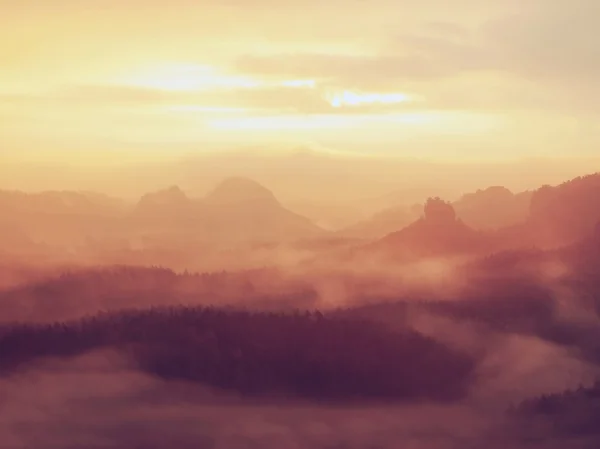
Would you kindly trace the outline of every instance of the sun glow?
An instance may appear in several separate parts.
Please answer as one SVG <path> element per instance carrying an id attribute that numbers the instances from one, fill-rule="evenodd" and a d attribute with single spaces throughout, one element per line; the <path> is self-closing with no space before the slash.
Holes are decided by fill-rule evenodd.
<path id="1" fill-rule="evenodd" d="M 308 88 L 312 89 L 316 87 L 316 81 L 314 80 L 308 79 L 310 80 L 286 80 L 280 83 L 280 85 L 284 87 L 299 88 Z"/>
<path id="2" fill-rule="evenodd" d="M 246 108 L 238 107 L 224 107 L 214 106 L 192 105 L 174 105 L 172 106 L 168 106 L 162 109 L 167 112 L 184 113 L 216 113 L 220 114 L 237 113 L 243 113 L 250 112 L 250 110 Z"/>
<path id="3" fill-rule="evenodd" d="M 153 69 L 144 71 L 142 73 L 127 77 L 126 83 L 138 87 L 168 91 L 180 92 L 183 91 L 194 91 L 216 89 L 251 88 L 260 86 L 261 83 L 248 77 L 236 76 L 231 75 L 220 72 L 212 66 L 202 65 L 167 65 Z"/>
<path id="4" fill-rule="evenodd" d="M 410 101 L 411 99 L 407 94 L 401 93 L 359 93 L 345 90 L 341 92 L 330 93 L 326 95 L 326 99 L 333 107 L 338 108 L 349 106 L 359 106 L 373 104 L 395 104 Z"/>
<path id="5" fill-rule="evenodd" d="M 315 115 L 311 116 L 249 116 L 209 120 L 207 124 L 209 128 L 222 131 L 227 130 L 270 131 L 286 131 L 336 129 L 345 129 L 349 126 L 356 125 L 368 121 L 371 117 L 359 116 L 350 117 L 331 115 Z"/>

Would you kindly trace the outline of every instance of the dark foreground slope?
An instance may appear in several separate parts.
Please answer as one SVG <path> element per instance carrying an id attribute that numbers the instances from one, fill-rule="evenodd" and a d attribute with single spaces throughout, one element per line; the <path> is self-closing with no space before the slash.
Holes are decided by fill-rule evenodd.
<path id="1" fill-rule="evenodd" d="M 118 349 L 130 355 L 142 370 L 165 379 L 188 380 L 252 396 L 278 396 L 306 398 L 320 400 L 374 400 L 378 401 L 415 400 L 455 400 L 464 396 L 475 365 L 474 361 L 430 339 L 411 331 L 395 333 L 366 322 L 329 318 L 317 313 L 292 314 L 254 313 L 206 308 L 186 308 L 180 307 L 123 312 L 98 316 L 65 324 L 41 325 L 17 325 L 4 327 L 0 339 L 0 369 L 5 375 L 12 374 L 38 359 L 46 357 L 68 358 L 99 349 Z"/>

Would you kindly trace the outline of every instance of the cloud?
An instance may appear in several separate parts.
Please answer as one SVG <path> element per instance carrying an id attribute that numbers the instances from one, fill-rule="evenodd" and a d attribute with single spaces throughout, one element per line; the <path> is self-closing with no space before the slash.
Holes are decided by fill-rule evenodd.
<path id="1" fill-rule="evenodd" d="M 453 101 L 442 91 L 440 99 L 431 98 L 432 106 L 478 107 L 478 102 L 489 108 L 499 107 L 552 108 L 582 109 L 597 112 L 600 89 L 596 81 L 600 75 L 600 40 L 598 36 L 596 19 L 600 13 L 600 4 L 592 0 L 577 0 L 567 3 L 559 2 L 550 6 L 541 2 L 534 3 L 517 14 L 503 14 L 485 21 L 479 26 L 470 29 L 458 22 L 425 21 L 422 26 L 389 36 L 378 52 L 359 55 L 302 52 L 267 55 L 244 54 L 236 61 L 236 68 L 242 72 L 265 75 L 305 76 L 352 88 L 377 89 L 420 89 L 428 98 L 431 90 L 440 90 L 439 84 L 449 85 L 450 92 L 459 86 L 462 93 Z M 498 86 L 497 78 L 502 78 L 502 86 Z"/>
<path id="2" fill-rule="evenodd" d="M 376 0 L 366 8 L 364 2 L 308 2 L 284 1 L 273 11 L 273 0 L 254 0 L 248 4 L 232 0 L 218 6 L 197 4 L 188 0 L 176 0 L 170 11 L 164 11 L 158 2 L 132 1 L 125 5 L 110 0 L 94 10 L 67 0 L 52 1 L 52 10 L 68 11 L 76 24 L 98 16 L 78 46 L 45 34 L 19 38 L 20 47 L 0 45 L 0 59 L 10 66 L 27 57 L 40 61 L 49 47 L 57 68 L 66 57 L 68 67 L 74 59 L 87 61 L 91 53 L 102 60 L 129 59 L 162 58 L 168 53 L 176 59 L 187 52 L 186 61 L 203 53 L 210 63 L 231 65 L 242 74 L 317 79 L 324 85 L 347 90 L 414 92 L 428 99 L 430 108 L 525 108 L 598 111 L 600 88 L 595 81 L 600 73 L 600 41 L 597 37 L 595 19 L 600 11 L 600 4 L 596 0 L 552 1 L 532 0 L 524 4 L 512 0 L 504 2 L 458 0 L 449 7 L 440 0 L 424 0 L 403 10 L 401 16 L 393 13 L 398 6 L 389 0 Z M 286 90 L 280 87 L 218 94 L 219 106 L 244 103 L 250 107 L 326 113 L 330 108 L 319 91 Z M 33 19 L 25 13 L 34 6 L 37 14 L 49 7 L 38 0 L 30 0 L 6 7 L 7 16 L 24 21 Z M 150 92 L 121 92 L 119 101 L 137 101 L 132 96 L 155 96 Z M 98 24 L 110 20 L 113 34 L 100 38 Z M 371 105 L 362 111 L 391 109 Z M 504 78 L 501 84 L 489 80 L 489 76 Z M 43 37 L 49 37 L 43 48 L 37 42 Z M 56 13 L 49 19 L 43 16 L 44 23 L 58 19 Z M 333 112 L 356 112 L 355 108 Z"/>
<path id="3" fill-rule="evenodd" d="M 597 18 L 600 13 L 600 4 L 593 0 L 576 0 L 572 2 L 559 2 L 549 5 L 545 3 L 538 8 L 527 13 L 516 14 L 490 21 L 483 27 L 483 33 L 488 45 L 496 55 L 497 69 L 504 68 L 528 77 L 561 79 L 567 81 L 596 80 L 600 73 L 600 39 L 598 39 Z"/>
<path id="4" fill-rule="evenodd" d="M 395 35 L 388 35 L 388 43 L 382 47 L 379 55 L 352 56 L 331 54 L 303 53 L 262 56 L 247 55 L 238 60 L 239 69 L 262 73 L 296 75 L 300 74 L 313 77 L 357 78 L 405 79 L 440 78 L 449 77 L 472 71 L 506 71 L 521 75 L 567 74 L 590 77 L 596 75 L 600 69 L 600 41 L 597 37 L 597 17 L 600 12 L 600 4 L 592 0 L 576 0 L 563 7 L 549 7 L 544 3 L 523 13 L 506 15 L 488 20 L 474 30 L 455 22 L 430 21 L 415 30 Z"/>
<path id="5" fill-rule="evenodd" d="M 316 53 L 291 53 L 269 56 L 256 56 L 248 55 L 240 57 L 236 64 L 236 69 L 245 72 L 263 75 L 273 75 L 297 77 L 308 77 L 322 80 L 351 88 L 397 86 L 399 81 L 417 78 L 435 78 L 443 75 L 442 70 L 429 63 L 426 59 L 417 55 L 411 55 L 402 57 L 394 56 L 369 56 L 343 55 Z"/>
<path id="6" fill-rule="evenodd" d="M 128 108 L 132 111 L 148 111 L 148 108 L 155 111 L 189 113 L 250 113 L 256 115 L 278 113 L 307 114 L 335 114 L 376 113 L 411 110 L 420 106 L 418 99 L 402 93 L 383 94 L 370 92 L 348 91 L 326 85 L 320 86 L 298 80 L 293 80 L 258 87 L 214 89 L 202 91 L 190 91 L 172 92 L 155 89 L 117 85 L 96 85 L 80 86 L 61 89 L 44 94 L 0 96 L 0 109 L 3 105 L 15 111 L 20 107 L 38 107 L 83 108 L 100 110 Z"/>

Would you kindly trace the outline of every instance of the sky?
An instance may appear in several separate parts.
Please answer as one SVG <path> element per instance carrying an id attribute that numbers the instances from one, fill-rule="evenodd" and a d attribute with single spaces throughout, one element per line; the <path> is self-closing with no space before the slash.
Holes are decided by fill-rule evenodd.
<path id="1" fill-rule="evenodd" d="M 0 0 L 0 158 L 15 161 L 66 161 L 97 164 L 119 160 L 148 161 L 190 153 L 248 145 L 276 147 L 306 145 L 364 156 L 380 155 L 446 161 L 487 161 L 536 157 L 590 157 L 600 152 L 600 135 L 600 3 L 596 0 L 425 0 L 303 0 L 221 0 Z"/>

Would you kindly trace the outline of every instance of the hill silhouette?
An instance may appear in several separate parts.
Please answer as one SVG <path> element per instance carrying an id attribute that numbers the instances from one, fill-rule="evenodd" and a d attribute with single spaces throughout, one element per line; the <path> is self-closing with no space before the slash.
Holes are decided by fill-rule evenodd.
<path id="1" fill-rule="evenodd" d="M 67 215 L 113 215 L 123 211 L 126 203 L 119 199 L 95 192 L 57 191 L 47 191 L 36 193 L 28 193 L 17 191 L 6 191 L 0 190 L 0 210 L 4 214 L 16 214 L 21 213 Z"/>
<path id="2" fill-rule="evenodd" d="M 27 193 L 15 191 L 0 191 L 0 224 L 7 229 L 18 229 L 19 236 L 15 235 L 10 247 L 17 252 L 31 249 L 31 242 L 70 248 L 82 243 L 88 235 L 96 235 L 106 237 L 119 231 L 121 225 L 118 221 L 127 211 L 126 203 L 120 200 L 97 193 L 60 191 L 51 191 L 36 193 Z M 16 245 L 20 240 L 24 245 Z"/>
<path id="3" fill-rule="evenodd" d="M 459 248 L 474 245 L 482 249 L 494 250 L 535 246 L 542 248 L 555 248 L 587 238 L 600 220 L 600 174 L 593 174 L 573 179 L 557 186 L 543 186 L 538 189 L 514 194 L 504 187 L 494 186 L 465 195 L 451 204 L 458 220 L 449 219 L 444 223 L 448 233 L 441 233 L 442 223 L 424 217 L 400 230 L 410 214 L 406 208 L 394 208 L 382 212 L 371 219 L 356 225 L 341 233 L 348 232 L 357 237 L 361 234 L 372 236 L 388 230 L 384 244 L 413 248 L 413 252 L 427 254 L 443 253 L 435 249 L 436 245 L 441 249 L 445 245 L 448 253 L 454 253 Z M 489 239 L 489 247 L 480 240 Z M 417 249 L 422 245 L 422 251 Z"/>
<path id="4" fill-rule="evenodd" d="M 425 205 L 423 216 L 408 226 L 362 248 L 359 254 L 380 256 L 388 259 L 407 260 L 424 257 L 457 255 L 477 253 L 491 248 L 491 240 L 484 234 L 469 227 L 461 220 L 456 217 L 456 212 L 451 204 L 438 198 L 429 198 Z"/>
<path id="5" fill-rule="evenodd" d="M 415 221 L 419 216 L 423 209 L 418 205 L 412 208 L 408 208 L 401 206 L 385 209 L 375 214 L 369 218 L 361 221 L 337 232 L 337 235 L 348 238 L 360 238 L 375 239 L 379 238 L 404 227 Z"/>
<path id="6" fill-rule="evenodd" d="M 530 217 L 530 226 L 534 228 L 540 243 L 545 244 L 558 242 L 565 243 L 575 241 L 589 235 L 600 220 L 600 172 L 582 177 L 578 177 L 556 186 L 544 186 L 534 192 L 531 200 Z"/>
<path id="7" fill-rule="evenodd" d="M 146 194 L 141 198 L 136 207 L 141 210 L 152 210 L 153 208 L 170 207 L 188 207 L 191 205 L 191 201 L 183 191 L 177 186 L 172 186 L 166 189 Z"/>
<path id="8" fill-rule="evenodd" d="M 488 229 L 497 229 L 526 221 L 529 215 L 531 200 L 533 192 L 528 191 L 515 194 L 505 187 L 499 186 L 493 186 L 485 189 L 463 195 L 461 198 L 453 203 L 455 209 L 457 214 L 466 224 L 475 229 L 487 230 Z"/>
<path id="9" fill-rule="evenodd" d="M 148 193 L 142 196 L 136 205 L 133 211 L 133 217 L 139 226 L 146 228 L 166 227 L 173 226 L 179 227 L 187 225 L 192 225 L 191 221 L 198 221 L 200 218 L 200 209 L 196 203 L 192 200 L 177 186 L 172 186 L 166 189 Z"/>
<path id="10" fill-rule="evenodd" d="M 50 246 L 59 252 L 79 252 L 121 248 L 128 251 L 132 248 L 192 248 L 201 242 L 214 246 L 247 243 L 280 242 L 323 237 L 326 233 L 308 219 L 285 208 L 270 190 L 253 181 L 243 178 L 229 178 L 220 183 L 204 198 L 190 198 L 180 187 L 174 186 L 144 194 L 134 205 L 96 193 L 67 192 L 45 192 L 30 194 L 19 192 L 0 191 L 0 225 L 3 230 L 4 250 L 16 253 L 31 251 L 33 242 Z"/>
<path id="11" fill-rule="evenodd" d="M 476 230 L 492 230 L 514 225 L 526 221 L 529 215 L 531 198 L 533 193 L 528 191 L 515 194 L 501 186 L 493 186 L 465 194 L 452 203 L 458 217 L 467 225 Z M 367 219 L 341 230 L 339 234 L 346 237 L 367 238 L 380 238 L 410 224 L 422 214 L 424 205 L 418 203 L 411 206 L 401 205 L 384 209 Z"/>
<path id="12" fill-rule="evenodd" d="M 224 179 L 202 198 L 189 197 L 178 185 L 147 193 L 133 204 L 99 194 L 84 192 L 44 192 L 33 194 L 0 191 L 0 223 L 4 230 L 2 251 L 14 254 L 47 257 L 51 254 L 64 261 L 79 254 L 114 263 L 129 261 L 144 263 L 144 253 L 129 254 L 133 251 L 153 251 L 148 260 L 157 263 L 178 260 L 178 267 L 184 266 L 208 248 L 251 246 L 278 243 L 304 242 L 302 251 L 310 249 L 317 257 L 344 242 L 381 239 L 368 245 L 369 251 L 357 250 L 356 254 L 387 253 L 398 260 L 439 255 L 477 254 L 504 249 L 534 246 L 549 248 L 561 246 L 581 239 L 588 235 L 600 220 L 600 175 L 596 174 L 577 178 L 554 187 L 544 186 L 534 191 L 514 194 L 504 187 L 494 186 L 464 195 L 450 205 L 453 212 L 436 218 L 436 213 L 418 206 L 385 210 L 371 219 L 339 232 L 325 231 L 305 217 L 286 208 L 269 189 L 251 179 L 236 177 Z M 310 242 L 328 242 L 322 246 Z"/>
<path id="13" fill-rule="evenodd" d="M 499 246 L 516 248 L 529 246 L 533 246 L 546 249 L 557 248 L 589 238 L 600 221 L 600 173 L 589 175 L 575 178 L 556 186 L 543 186 L 531 193 L 530 209 L 527 218 L 524 222 L 498 229 L 496 233 L 498 240 L 502 242 Z"/>
<path id="14" fill-rule="evenodd" d="M 272 192 L 258 183 L 249 179 L 241 178 L 229 178 L 217 185 L 201 202 L 201 207 L 206 219 L 207 230 L 216 238 L 226 238 L 236 241 L 288 241 L 322 236 L 326 233 L 308 219 L 287 209 L 280 203 Z"/>
<path id="15" fill-rule="evenodd" d="M 231 205 L 247 204 L 262 205 L 267 204 L 273 206 L 280 204 L 274 194 L 269 190 L 257 182 L 247 178 L 239 177 L 232 177 L 224 180 L 220 183 L 204 198 L 204 202 L 208 204 Z"/>
<path id="16" fill-rule="evenodd" d="M 262 242 L 294 240 L 316 236 L 324 232 L 306 218 L 292 212 L 282 206 L 271 191 L 253 180 L 242 178 L 229 178 L 218 184 L 205 198 L 191 199 L 177 186 L 146 195 L 140 200 L 136 208 L 136 217 L 153 222 L 145 222 L 144 226 L 158 227 L 164 232 L 175 231 L 187 233 L 190 239 L 199 240 L 208 240 L 213 243 Z"/>

